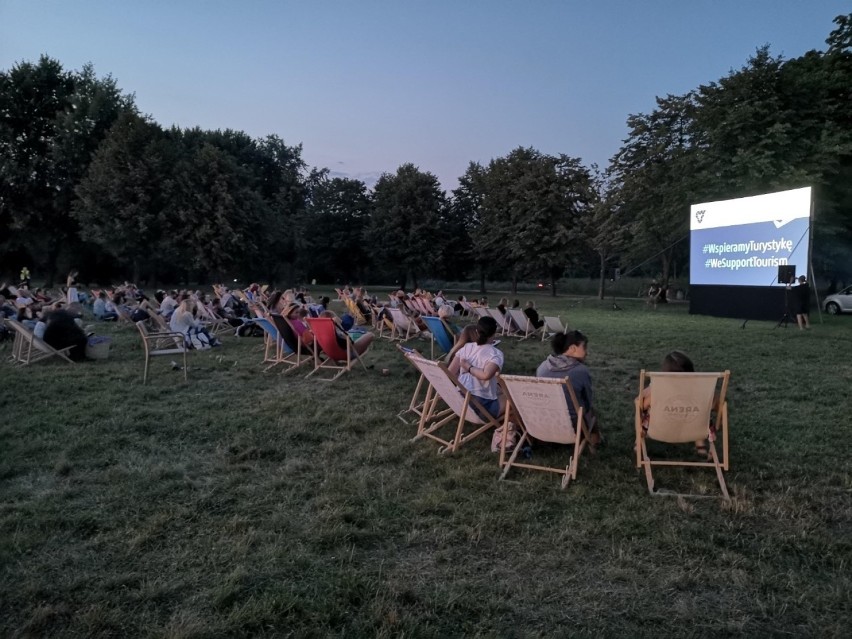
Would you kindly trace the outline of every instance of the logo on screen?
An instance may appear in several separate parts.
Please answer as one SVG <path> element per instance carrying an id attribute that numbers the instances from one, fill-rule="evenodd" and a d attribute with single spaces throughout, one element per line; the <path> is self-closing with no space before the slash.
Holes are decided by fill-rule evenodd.
<path id="1" fill-rule="evenodd" d="M 705 210 L 698 210 L 695 215 L 696 219 L 696 220 L 699 224 L 702 223 L 705 215 Z"/>

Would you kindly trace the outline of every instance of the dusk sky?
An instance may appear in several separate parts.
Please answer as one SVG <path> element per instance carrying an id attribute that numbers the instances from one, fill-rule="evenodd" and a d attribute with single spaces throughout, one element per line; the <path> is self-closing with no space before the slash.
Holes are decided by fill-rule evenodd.
<path id="1" fill-rule="evenodd" d="M 112 74 L 123 91 L 135 94 L 138 107 L 164 126 L 238 129 L 256 137 L 277 134 L 289 144 L 302 143 L 305 162 L 372 183 L 378 175 L 408 162 L 436 175 L 448 191 L 471 161 L 487 162 L 523 145 L 548 153 L 562 153 L 605 166 L 626 135 L 627 115 L 653 110 L 657 95 L 680 94 L 741 68 L 758 47 L 769 43 L 771 52 L 792 59 L 811 49 L 823 50 L 835 16 L 852 10 L 849 0 L 765 0 L 385 1 L 345 1 L 57 0 L 0 0 L 0 69 L 8 69 L 18 61 L 35 61 L 45 53 L 73 71 L 91 61 L 98 76 Z"/>

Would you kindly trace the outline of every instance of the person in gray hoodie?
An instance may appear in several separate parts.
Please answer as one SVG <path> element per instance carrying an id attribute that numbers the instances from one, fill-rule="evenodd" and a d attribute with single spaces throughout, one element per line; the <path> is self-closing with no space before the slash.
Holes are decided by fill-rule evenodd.
<path id="1" fill-rule="evenodd" d="M 537 377 L 555 378 L 560 379 L 568 378 L 579 403 L 583 407 L 584 419 L 591 433 L 590 442 L 594 445 L 600 444 L 602 440 L 598 426 L 593 404 L 593 396 L 592 381 L 589 369 L 585 362 L 588 346 L 588 338 L 578 330 L 555 334 L 551 341 L 552 353 L 539 366 L 536 372 Z M 577 416 L 572 404 L 569 400 L 568 406 L 572 419 L 576 422 Z"/>

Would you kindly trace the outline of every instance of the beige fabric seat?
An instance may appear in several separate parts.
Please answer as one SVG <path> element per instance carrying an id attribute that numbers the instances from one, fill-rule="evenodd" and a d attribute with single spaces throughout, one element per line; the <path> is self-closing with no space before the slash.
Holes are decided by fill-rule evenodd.
<path id="1" fill-rule="evenodd" d="M 31 329 L 16 320 L 5 319 L 5 324 L 15 333 L 13 344 L 11 360 L 17 364 L 28 365 L 35 362 L 56 357 L 68 363 L 75 364 L 68 354 L 73 346 L 57 350 L 36 336 Z"/>
<path id="2" fill-rule="evenodd" d="M 579 459 L 588 444 L 589 434 L 584 421 L 584 409 L 579 404 L 569 380 L 508 375 L 500 374 L 499 380 L 508 400 L 503 426 L 503 433 L 500 455 L 500 466 L 504 469 L 499 479 L 504 479 L 512 467 L 558 473 L 562 475 L 562 488 L 566 487 L 571 480 L 576 479 Z M 529 442 L 531 438 L 544 442 L 563 444 L 570 447 L 571 453 L 567 466 L 559 468 L 543 465 L 517 461 L 519 453 Z M 519 428 L 521 436 L 507 460 L 505 450 L 510 420 Z M 573 423 L 567 401 L 572 403 L 577 419 L 577 424 Z"/>
<path id="3" fill-rule="evenodd" d="M 702 467 L 714 469 L 724 499 L 730 499 L 723 472 L 729 470 L 728 415 L 726 396 L 731 371 L 704 373 L 677 373 L 647 372 L 643 369 L 640 373 L 639 396 L 635 399 L 636 467 L 644 469 L 649 493 L 656 495 L 704 496 L 656 490 L 652 471 L 653 467 L 666 466 Z M 647 440 L 654 440 L 671 444 L 684 444 L 692 447 L 694 442 L 705 439 L 709 440 L 709 458 L 705 461 L 673 460 L 652 459 L 648 452 Z M 651 393 L 647 430 L 643 429 L 642 396 L 646 381 L 650 383 Z M 720 436 L 722 443 L 721 460 L 716 449 L 716 441 Z"/>
<path id="4" fill-rule="evenodd" d="M 455 452 L 462 446 L 490 429 L 499 427 L 499 422 L 487 412 L 470 392 L 465 389 L 443 363 L 432 361 L 414 353 L 405 353 L 406 357 L 420 372 L 428 385 L 422 407 L 417 433 L 413 440 L 428 438 L 440 443 L 439 452 Z M 455 425 L 448 435 L 443 435 L 443 427 Z M 467 423 L 472 424 L 475 428 L 467 433 L 463 432 Z"/>

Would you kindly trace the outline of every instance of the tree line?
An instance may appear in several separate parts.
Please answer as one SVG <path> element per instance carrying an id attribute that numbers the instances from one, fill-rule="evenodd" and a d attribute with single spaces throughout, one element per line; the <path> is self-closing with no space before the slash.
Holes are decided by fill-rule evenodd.
<path id="1" fill-rule="evenodd" d="M 553 286 L 565 273 L 600 278 L 602 296 L 605 278 L 616 266 L 627 272 L 637 265 L 665 281 L 688 267 L 688 205 L 811 185 L 817 194 L 814 252 L 818 274 L 845 281 L 850 276 L 852 228 L 852 14 L 836 18 L 825 49 L 787 60 L 762 47 L 739 69 L 685 94 L 658 97 L 653 112 L 628 116 L 628 135 L 606 168 L 584 166 L 579 158 L 521 147 L 485 164 L 472 162 L 448 195 L 433 174 L 409 163 L 381 176 L 372 189 L 357 179 L 331 177 L 328 169 L 306 166 L 300 144 L 289 145 L 276 135 L 255 139 L 240 131 L 164 128 L 142 113 L 111 76 L 98 77 L 90 64 L 75 72 L 46 56 L 0 73 L 0 270 L 8 275 L 25 265 L 48 281 L 74 266 L 88 280 L 194 281 L 262 279 L 281 283 L 350 281 L 417 285 L 425 276 L 456 281 L 496 279 L 547 279 Z"/>

